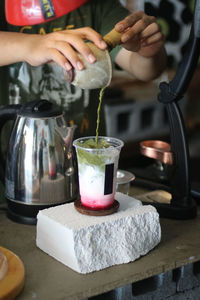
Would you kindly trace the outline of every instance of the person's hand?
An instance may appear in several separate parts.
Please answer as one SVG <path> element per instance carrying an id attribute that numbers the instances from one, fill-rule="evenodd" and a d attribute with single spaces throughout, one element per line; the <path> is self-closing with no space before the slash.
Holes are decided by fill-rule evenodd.
<path id="1" fill-rule="evenodd" d="M 160 27 L 157 23 L 155 17 L 146 15 L 143 11 L 137 11 L 128 16 L 124 19 L 116 24 L 115 27 L 116 31 L 123 33 L 121 37 L 122 46 L 126 49 L 133 52 L 138 52 L 142 56 L 147 57 L 151 57 L 160 51 L 164 44 L 164 37 L 161 31 Z"/>
<path id="2" fill-rule="evenodd" d="M 94 30 L 88 27 L 83 27 L 83 28 L 71 30 L 67 30 L 55 32 L 44 35 L 35 35 L 27 34 L 25 41 L 25 53 L 24 57 L 25 61 L 34 66 L 38 66 L 50 62 L 55 62 L 67 71 L 73 68 L 80 70 L 84 69 L 84 65 L 80 58 L 79 59 L 78 53 L 82 55 L 87 62 L 91 63 L 95 63 L 96 59 L 93 53 L 84 40 L 88 40 L 92 42 L 99 48 L 103 50 L 107 47 L 106 43 L 103 41 L 103 37 Z"/>

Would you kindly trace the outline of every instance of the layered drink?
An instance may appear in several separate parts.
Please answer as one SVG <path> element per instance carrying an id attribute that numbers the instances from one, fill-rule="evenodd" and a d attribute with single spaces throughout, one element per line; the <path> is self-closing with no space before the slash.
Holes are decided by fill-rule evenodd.
<path id="1" fill-rule="evenodd" d="M 113 205 L 116 186 L 116 176 L 120 151 L 124 143 L 120 139 L 105 137 L 98 137 L 97 141 L 95 136 L 93 137 L 85 137 L 77 139 L 73 143 L 76 149 L 78 164 L 79 184 L 81 203 L 85 206 L 92 209 L 104 209 L 108 208 Z"/>

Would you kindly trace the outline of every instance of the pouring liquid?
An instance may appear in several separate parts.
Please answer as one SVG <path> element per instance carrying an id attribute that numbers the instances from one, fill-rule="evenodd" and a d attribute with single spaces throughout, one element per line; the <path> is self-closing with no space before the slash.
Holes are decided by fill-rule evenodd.
<path id="1" fill-rule="evenodd" d="M 103 98 L 104 94 L 106 87 L 107 86 L 103 87 L 102 87 L 100 91 L 99 98 L 99 102 L 97 110 L 97 116 L 96 131 L 96 136 L 95 141 L 97 145 L 98 143 L 99 130 L 100 118 L 100 114 Z"/>

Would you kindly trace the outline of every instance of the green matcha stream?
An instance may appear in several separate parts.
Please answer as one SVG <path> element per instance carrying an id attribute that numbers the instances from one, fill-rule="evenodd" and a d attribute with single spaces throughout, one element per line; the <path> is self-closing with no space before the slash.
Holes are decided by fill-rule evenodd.
<path id="1" fill-rule="evenodd" d="M 97 111 L 97 118 L 96 133 L 96 137 L 95 139 L 97 145 L 98 143 L 99 127 L 100 121 L 100 114 L 102 102 L 104 94 L 106 87 L 102 87 L 104 88 L 101 88 L 99 96 L 99 103 Z"/>
<path id="2" fill-rule="evenodd" d="M 101 109 L 103 98 L 103 97 L 106 87 L 102 87 L 100 91 L 99 98 L 99 102 L 97 110 L 97 116 L 96 131 L 96 135 L 95 139 L 89 139 L 85 141 L 82 143 L 76 143 L 81 147 L 82 147 L 90 149 L 100 149 L 107 148 L 111 145 L 104 139 L 99 139 L 99 133 L 100 115 Z M 83 163 L 95 165 L 100 167 L 103 163 L 103 167 L 104 167 L 106 156 L 97 152 L 95 153 L 89 152 L 83 149 L 79 148 L 78 150 L 78 154 L 79 160 Z"/>

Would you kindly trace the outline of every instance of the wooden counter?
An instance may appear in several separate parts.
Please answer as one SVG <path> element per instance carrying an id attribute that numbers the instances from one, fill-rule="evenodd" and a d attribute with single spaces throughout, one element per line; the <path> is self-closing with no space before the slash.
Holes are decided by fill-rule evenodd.
<path id="1" fill-rule="evenodd" d="M 8 219 L 1 205 L 0 208 L 0 245 L 12 251 L 20 257 L 24 264 L 25 268 L 25 286 L 23 291 L 17 298 L 17 300 L 25 300 L 34 299 L 39 300 L 46 299 L 50 300 L 73 299 L 81 299 L 104 293 L 111 290 L 124 285 L 141 280 L 154 275 L 200 260 L 200 209 L 196 219 L 184 221 L 161 219 L 162 239 L 160 244 L 145 256 L 132 263 L 125 264 L 112 267 L 85 275 L 78 274 L 46 254 L 36 247 L 35 241 L 36 233 L 36 226 L 17 224 Z M 132 194 L 137 194 L 138 191 L 133 189 Z"/>

